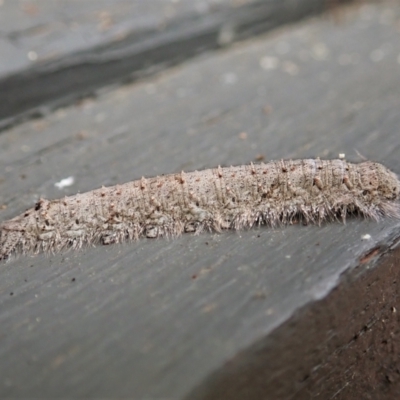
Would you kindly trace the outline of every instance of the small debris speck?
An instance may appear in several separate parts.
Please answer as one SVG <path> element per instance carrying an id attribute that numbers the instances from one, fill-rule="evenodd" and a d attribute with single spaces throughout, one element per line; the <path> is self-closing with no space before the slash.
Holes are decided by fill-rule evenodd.
<path id="1" fill-rule="evenodd" d="M 267 105 L 263 107 L 263 112 L 265 115 L 269 115 L 272 111 L 272 107 L 269 105 Z"/>
<path id="2" fill-rule="evenodd" d="M 28 59 L 31 61 L 36 61 L 38 58 L 38 54 L 34 51 L 29 51 L 27 55 Z"/>
<path id="3" fill-rule="evenodd" d="M 265 56 L 260 59 L 260 65 L 262 69 L 267 70 L 273 70 L 277 68 L 279 66 L 280 62 L 278 58 L 277 57 L 269 56 Z"/>
<path id="4" fill-rule="evenodd" d="M 55 186 L 59 189 L 62 189 L 69 186 L 73 185 L 74 181 L 74 177 L 70 176 L 70 177 L 63 179 L 58 182 L 57 182 L 53 185 Z"/>
<path id="5" fill-rule="evenodd" d="M 299 72 L 299 67 L 294 63 L 290 61 L 287 61 L 283 63 L 282 67 L 285 72 L 292 76 L 294 76 L 298 74 Z"/>
<path id="6" fill-rule="evenodd" d="M 377 50 L 373 50 L 370 54 L 370 59 L 374 62 L 379 62 L 383 60 L 385 54 L 384 53 L 382 49 L 375 49 Z"/>
<path id="7" fill-rule="evenodd" d="M 265 156 L 264 155 L 260 153 L 261 154 L 257 154 L 255 158 L 256 161 L 261 161 L 265 160 Z"/>
<path id="8" fill-rule="evenodd" d="M 316 43 L 312 48 L 311 54 L 314 59 L 320 61 L 326 60 L 329 56 L 329 50 L 325 44 L 323 43 Z"/>
<path id="9" fill-rule="evenodd" d="M 236 83 L 238 79 L 236 74 L 231 72 L 227 73 L 222 76 L 222 81 L 224 84 L 231 85 Z"/>

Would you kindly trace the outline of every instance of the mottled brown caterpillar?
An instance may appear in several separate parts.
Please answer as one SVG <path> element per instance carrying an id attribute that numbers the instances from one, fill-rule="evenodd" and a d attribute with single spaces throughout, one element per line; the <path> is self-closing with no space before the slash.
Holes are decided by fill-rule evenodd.
<path id="1" fill-rule="evenodd" d="M 400 207 L 396 201 L 399 197 L 400 183 L 396 175 L 381 164 L 370 161 L 354 164 L 341 160 L 304 159 L 306 160 L 275 161 L 263 164 L 211 169 L 156 177 L 148 179 L 143 178 L 126 184 L 103 188 L 57 200 L 39 200 L 32 209 L 0 225 L 0 259 L 5 259 L 16 252 L 58 251 L 68 247 L 79 248 L 83 245 L 99 243 L 108 244 L 145 237 L 178 236 L 184 232 L 219 231 L 225 229 L 240 229 L 262 224 L 275 226 L 301 220 L 307 223 L 321 223 L 328 220 L 344 220 L 348 214 L 358 214 L 378 220 L 380 216 L 400 217 Z"/>

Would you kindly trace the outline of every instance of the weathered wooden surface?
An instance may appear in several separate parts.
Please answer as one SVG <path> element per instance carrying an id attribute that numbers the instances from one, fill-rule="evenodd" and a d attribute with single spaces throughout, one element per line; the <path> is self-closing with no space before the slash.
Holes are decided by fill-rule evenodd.
<path id="1" fill-rule="evenodd" d="M 210 376 L 186 398 L 191 399 L 282 399 L 370 399 L 395 400 L 399 398 L 398 346 L 399 338 L 399 323 L 398 310 L 400 306 L 400 289 L 398 283 L 400 279 L 400 246 L 395 249 L 379 248 L 360 260 L 361 268 L 356 268 L 344 275 L 336 288 L 320 301 L 311 303 L 302 309 L 293 317 L 274 331 L 236 355 L 232 360 Z M 370 268 L 372 259 L 379 260 L 376 266 L 366 272 L 365 264 L 369 263 Z"/>
<path id="2" fill-rule="evenodd" d="M 243 2 L 235 0 L 170 1 L 160 0 L 105 0 L 99 1 L 85 0 L 79 1 L 79 5 L 73 1 L 33 0 L 29 2 L 18 0 L 2 0 L 0 4 L 0 53 L 4 54 L 0 63 L 0 92 L 5 94 L 6 100 L 0 104 L 0 128 L 11 125 L 30 115 L 44 115 L 58 105 L 67 104 L 80 96 L 92 95 L 101 87 L 147 76 L 202 52 L 231 44 L 236 41 L 322 11 L 327 8 L 350 0 L 248 0 Z"/>
<path id="3" fill-rule="evenodd" d="M 1 265 L 0 294 L 0 389 L 1 397 L 67 397 L 206 398 L 211 381 L 246 350 L 268 341 L 272 333 L 300 310 L 327 296 L 340 281 L 341 274 L 357 271 L 356 279 L 375 263 L 377 256 L 390 250 L 399 238 L 400 222 L 387 220 L 378 223 L 353 218 L 346 225 L 296 226 L 279 229 L 258 229 L 237 233 L 185 235 L 176 240 L 144 240 L 130 244 L 93 248 L 52 256 L 21 257 Z M 52 198 L 146 176 L 223 165 L 247 163 L 262 155 L 267 159 L 314 157 L 332 158 L 343 152 L 350 160 L 359 160 L 358 152 L 399 172 L 400 44 L 398 29 L 400 6 L 393 2 L 346 10 L 337 24 L 321 17 L 243 43 L 218 53 L 205 55 L 144 82 L 128 85 L 3 132 L 0 136 L 1 203 L 7 207 L 0 214 L 2 221 L 30 207 L 40 196 Z M 309 398 L 304 374 L 287 383 L 285 398 Z M 71 175 L 75 184 L 60 191 L 54 184 Z M 377 246 L 381 249 L 368 259 L 362 258 Z M 281 372 L 277 370 L 270 387 L 276 386 Z M 305 390 L 302 397 L 294 397 L 294 388 Z M 326 339 L 335 335 L 335 331 L 326 332 Z M 316 343 L 315 351 L 326 344 Z M 315 374 L 314 364 L 308 375 Z"/>

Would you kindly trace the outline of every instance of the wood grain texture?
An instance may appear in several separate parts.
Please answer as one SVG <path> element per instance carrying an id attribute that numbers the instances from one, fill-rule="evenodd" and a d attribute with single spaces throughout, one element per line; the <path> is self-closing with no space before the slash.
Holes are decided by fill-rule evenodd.
<path id="1" fill-rule="evenodd" d="M 0 65 L 0 93 L 6 93 L 7 101 L 0 103 L 0 130 L 31 116 L 45 115 L 51 110 L 62 105 L 67 105 L 84 96 L 92 96 L 105 86 L 116 85 L 148 76 L 210 50 L 228 46 L 235 42 L 324 11 L 328 8 L 351 0 L 283 0 L 251 0 L 240 2 L 233 0 L 222 0 L 182 1 L 177 2 L 161 0 L 144 1 L 140 0 L 104 0 L 100 1 L 82 0 L 77 8 L 74 0 L 63 0 L 61 4 L 50 0 L 32 1 L 28 3 L 17 0 L 0 2 L 0 54 L 6 54 Z"/>
<path id="2" fill-rule="evenodd" d="M 0 392 L 2 397 L 86 397 L 185 398 L 244 351 L 269 335 L 303 307 L 325 297 L 339 282 L 342 274 L 358 266 L 358 272 L 371 268 L 374 260 L 363 264 L 359 261 L 379 244 L 395 244 L 399 234 L 400 223 L 385 219 L 381 224 L 351 218 L 346 225 L 303 226 L 196 236 L 184 235 L 176 240 L 143 240 L 135 243 L 86 249 L 76 253 L 20 258 L 1 266 L 0 295 L 0 321 L 1 331 Z M 334 158 L 343 151 L 349 161 L 360 161 L 357 152 L 400 173 L 399 148 L 400 107 L 397 58 L 400 51 L 396 21 L 400 14 L 398 5 L 387 3 L 350 11 L 340 25 L 319 18 L 244 43 L 222 52 L 203 56 L 145 82 L 128 85 L 104 95 L 55 112 L 45 118 L 30 121 L 3 132 L 0 137 L 1 204 L 5 206 L 0 215 L 2 222 L 22 212 L 43 197 L 51 199 L 131 180 L 136 177 L 246 163 L 257 158 Z M 71 175 L 76 183 L 60 191 L 54 184 Z M 367 233 L 372 239 L 362 240 Z"/>

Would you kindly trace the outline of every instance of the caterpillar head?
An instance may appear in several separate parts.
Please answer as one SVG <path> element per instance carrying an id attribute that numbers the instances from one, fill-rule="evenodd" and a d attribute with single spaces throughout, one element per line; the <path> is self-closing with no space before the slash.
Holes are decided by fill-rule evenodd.
<path id="1" fill-rule="evenodd" d="M 395 201 L 399 199 L 400 195 L 400 181 L 396 174 L 391 171 L 381 164 L 375 163 L 379 177 L 379 181 L 378 190 L 381 196 L 386 199 Z"/>
<path id="2" fill-rule="evenodd" d="M 364 189 L 371 192 L 376 192 L 381 200 L 388 201 L 394 201 L 398 199 L 400 195 L 400 182 L 397 175 L 381 164 L 374 162 L 368 161 L 360 164 L 360 173 L 363 190 Z"/>

